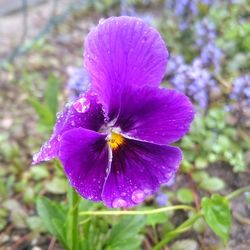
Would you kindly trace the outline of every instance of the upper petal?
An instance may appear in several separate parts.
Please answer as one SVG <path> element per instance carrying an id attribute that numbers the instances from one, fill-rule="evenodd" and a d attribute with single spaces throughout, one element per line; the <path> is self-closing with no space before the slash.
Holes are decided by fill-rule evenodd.
<path id="1" fill-rule="evenodd" d="M 174 90 L 159 88 L 144 87 L 131 90 L 126 92 L 122 99 L 119 116 L 116 122 L 115 126 L 120 127 L 123 133 L 129 137 L 156 143 L 161 144 L 167 144 L 172 143 L 178 140 L 188 131 L 195 114 L 193 106 L 189 99 L 183 94 Z"/>
<path id="2" fill-rule="evenodd" d="M 100 24 L 87 35 L 85 42 L 85 49 L 84 58 L 85 66 L 91 77 L 93 89 L 98 93 L 108 115 L 111 119 L 118 113 L 122 91 L 128 86 L 132 85 L 141 86 L 145 85 L 154 86 L 159 86 L 165 72 L 168 54 L 165 44 L 159 33 L 140 19 L 133 17 L 121 16 L 123 17 L 113 17 L 99 23 Z"/>
<path id="3" fill-rule="evenodd" d="M 90 199 L 96 201 L 101 201 L 101 194 L 106 175 L 106 171 L 108 171 L 109 165 L 108 156 L 109 158 L 108 147 L 106 144 L 105 138 L 106 136 L 93 131 L 88 130 L 81 128 L 77 128 L 68 131 L 63 134 L 61 141 L 59 153 L 59 157 L 63 165 L 65 173 L 69 180 L 71 184 L 78 192 L 82 196 L 87 199 Z"/>
<path id="4" fill-rule="evenodd" d="M 110 172 L 105 182 L 102 195 L 103 201 L 108 207 L 129 207 L 141 203 L 146 197 L 148 195 L 156 192 L 160 184 L 169 181 L 176 172 L 181 161 L 182 157 L 180 149 L 176 147 L 166 146 L 126 139 L 125 143 L 117 150 L 113 152 L 113 157 Z"/>
<path id="5" fill-rule="evenodd" d="M 102 107 L 98 102 L 97 104 L 96 96 L 89 92 L 84 94 L 72 104 L 65 107 L 64 111 L 58 114 L 56 123 L 54 129 L 53 133 L 50 138 L 41 148 L 38 152 L 34 155 L 32 164 L 36 164 L 42 161 L 47 161 L 58 156 L 58 152 L 62 135 L 65 132 L 71 129 L 81 127 L 96 131 L 102 126 L 104 122 L 104 118 L 103 114 Z"/>

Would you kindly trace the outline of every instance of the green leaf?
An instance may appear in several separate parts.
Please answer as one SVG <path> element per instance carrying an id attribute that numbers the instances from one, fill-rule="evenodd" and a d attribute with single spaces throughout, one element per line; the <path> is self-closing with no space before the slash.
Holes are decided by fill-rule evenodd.
<path id="1" fill-rule="evenodd" d="M 196 241 L 192 239 L 182 239 L 184 240 L 179 240 L 172 244 L 172 247 L 171 245 L 170 250 L 194 250 L 198 249 L 198 245 Z"/>
<path id="2" fill-rule="evenodd" d="M 65 231 L 63 231 L 65 223 L 66 217 L 66 212 L 64 208 L 58 203 L 50 200 L 47 198 L 44 197 L 37 199 L 37 208 L 38 214 L 41 218 L 46 229 L 59 240 L 62 245 L 67 249 L 67 245 L 65 241 L 66 237 L 66 235 Z"/>
<path id="3" fill-rule="evenodd" d="M 177 193 L 177 198 L 180 202 L 189 204 L 193 202 L 193 194 L 191 190 L 187 188 L 180 188 Z"/>
<path id="4" fill-rule="evenodd" d="M 29 228 L 33 231 L 40 232 L 44 232 L 45 230 L 43 222 L 41 218 L 42 217 L 36 216 L 30 216 L 32 217 L 28 217 L 26 221 L 28 225 Z"/>
<path id="5" fill-rule="evenodd" d="M 208 160 L 202 157 L 197 157 L 195 161 L 195 164 L 196 168 L 201 169 L 202 169 L 206 168 L 208 163 L 207 161 Z"/>
<path id="6" fill-rule="evenodd" d="M 225 184 L 223 180 L 217 177 L 210 177 L 212 178 L 203 179 L 199 186 L 203 189 L 211 192 L 220 190 L 224 188 L 225 186 Z"/>
<path id="7" fill-rule="evenodd" d="M 228 240 L 231 226 L 231 215 L 229 207 L 228 202 L 225 198 L 217 194 L 213 194 L 211 198 L 203 197 L 201 205 L 204 213 L 204 217 L 209 226 L 213 231 L 216 235 L 217 235 L 223 240 L 224 244 L 226 244 Z"/>
<path id="8" fill-rule="evenodd" d="M 58 109 L 58 102 L 59 84 L 59 80 L 56 76 L 52 75 L 51 74 L 48 78 L 48 85 L 45 94 L 45 102 L 46 104 L 49 108 L 53 115 L 55 115 Z"/>
<path id="9" fill-rule="evenodd" d="M 48 126 L 51 128 L 53 127 L 55 121 L 55 117 L 53 113 L 47 105 L 42 103 L 36 99 L 31 97 L 29 97 L 28 100 L 29 102 L 33 107 L 38 115 L 39 116 L 41 125 Z"/>
<path id="10" fill-rule="evenodd" d="M 193 227 L 193 229 L 197 232 L 201 234 L 202 233 L 207 229 L 207 227 L 206 223 L 203 218 L 199 218 L 198 220 L 194 222 Z"/>
<path id="11" fill-rule="evenodd" d="M 127 216 L 122 218 L 112 227 L 111 231 L 110 236 L 107 242 L 107 246 L 106 250 L 113 250 L 118 249 L 127 250 L 136 249 L 140 249 L 139 247 L 142 241 L 142 237 L 139 235 L 139 231 L 144 227 L 145 223 L 145 217 L 141 216 Z"/>
<path id="12" fill-rule="evenodd" d="M 65 194 L 67 191 L 68 184 L 66 180 L 61 178 L 55 177 L 50 181 L 47 181 L 45 186 L 47 191 L 54 194 Z"/>
<path id="13" fill-rule="evenodd" d="M 35 180 L 40 180 L 48 177 L 49 175 L 49 171 L 43 166 L 35 166 L 30 169 L 31 175 L 31 177 Z"/>
<path id="14" fill-rule="evenodd" d="M 147 215 L 146 220 L 146 224 L 148 225 L 155 226 L 156 224 L 160 224 L 165 223 L 168 219 L 168 215 L 165 213 L 159 213 L 157 214 L 151 214 Z"/>
<path id="15" fill-rule="evenodd" d="M 194 180 L 194 181 L 199 183 L 200 182 L 210 177 L 208 175 L 205 171 L 196 171 L 192 173 L 192 177 Z"/>

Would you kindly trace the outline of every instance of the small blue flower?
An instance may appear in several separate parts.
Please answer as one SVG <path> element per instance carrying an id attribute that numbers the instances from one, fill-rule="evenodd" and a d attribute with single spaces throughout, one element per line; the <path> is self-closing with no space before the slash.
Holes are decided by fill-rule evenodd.
<path id="1" fill-rule="evenodd" d="M 69 79 L 67 83 L 67 88 L 69 91 L 69 98 L 70 100 L 74 100 L 76 99 L 88 89 L 90 81 L 90 78 L 88 74 L 84 68 L 69 67 L 68 69 Z"/>
<path id="2" fill-rule="evenodd" d="M 156 203 L 160 206 L 166 206 L 168 202 L 168 196 L 166 194 L 161 191 L 159 191 L 156 197 Z"/>
<path id="3" fill-rule="evenodd" d="M 170 84 L 176 89 L 184 93 L 190 97 L 203 109 L 207 107 L 209 99 L 209 94 L 211 89 L 216 87 L 216 84 L 208 70 L 204 68 L 203 64 L 201 59 L 199 58 L 194 59 L 191 65 L 185 64 L 183 58 L 179 56 L 170 58 L 169 62 L 170 68 L 170 74 L 167 74 L 168 79 Z"/>

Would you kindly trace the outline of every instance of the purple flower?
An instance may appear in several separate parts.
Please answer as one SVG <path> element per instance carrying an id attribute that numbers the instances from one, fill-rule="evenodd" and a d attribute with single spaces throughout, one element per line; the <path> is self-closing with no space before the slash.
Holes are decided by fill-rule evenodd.
<path id="1" fill-rule="evenodd" d="M 239 103 L 244 106 L 246 105 L 250 105 L 250 74 L 246 74 L 244 75 L 239 77 L 234 80 L 233 83 L 232 90 L 230 96 L 231 99 L 238 102 Z"/>
<path id="2" fill-rule="evenodd" d="M 196 40 L 196 44 L 201 47 L 208 44 L 208 43 L 213 42 L 215 41 L 217 36 L 215 24 L 206 18 L 205 18 L 200 21 L 196 23 L 195 27 L 195 31 L 197 39 Z"/>
<path id="3" fill-rule="evenodd" d="M 216 27 L 213 22 L 212 22 L 206 18 L 205 18 L 199 22 L 197 22 L 195 27 L 196 39 L 196 43 L 200 48 L 200 56 L 203 66 L 207 67 L 214 66 L 215 72 L 218 73 L 220 69 L 220 63 L 223 56 L 222 50 L 216 45 L 216 38 L 217 36 Z"/>
<path id="4" fill-rule="evenodd" d="M 180 139 L 187 132 L 194 117 L 194 111 L 191 103 L 186 96 L 173 90 L 158 88 L 165 71 L 168 55 L 164 42 L 159 33 L 138 18 L 124 17 L 113 17 L 101 22 L 98 26 L 89 33 L 85 41 L 85 67 L 92 80 L 90 90 L 66 108 L 58 117 L 54 132 L 49 140 L 34 157 L 34 164 L 57 157 L 61 160 L 65 173 L 71 184 L 82 197 L 95 201 L 103 201 L 107 207 L 130 207 L 141 203 L 147 195 L 155 193 L 161 184 L 167 182 L 175 174 L 182 159 L 182 154 L 179 148 L 167 145 Z"/>
<path id="5" fill-rule="evenodd" d="M 218 73 L 220 68 L 220 62 L 222 58 L 223 54 L 220 48 L 217 47 L 215 43 L 210 43 L 208 44 L 202 48 L 201 53 L 201 60 L 204 66 L 209 66 L 213 65 L 215 69 L 215 72 Z"/>
<path id="6" fill-rule="evenodd" d="M 209 94 L 214 87 L 215 89 L 215 83 L 209 71 L 204 68 L 201 59 L 197 58 L 193 61 L 191 65 L 185 64 L 183 58 L 179 56 L 171 57 L 169 64 L 170 72 L 170 76 L 168 73 L 168 79 L 170 84 L 179 91 L 184 93 L 190 97 L 203 109 L 207 107 L 209 100 Z"/>

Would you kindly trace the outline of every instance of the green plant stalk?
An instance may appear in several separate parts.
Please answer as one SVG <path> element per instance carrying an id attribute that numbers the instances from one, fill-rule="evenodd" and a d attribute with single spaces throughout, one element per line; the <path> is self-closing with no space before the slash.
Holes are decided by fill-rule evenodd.
<path id="1" fill-rule="evenodd" d="M 229 194 L 225 197 L 227 200 L 230 200 L 245 192 L 250 191 L 250 186 L 247 186 L 236 190 Z"/>
<path id="2" fill-rule="evenodd" d="M 74 189 L 72 188 L 71 189 L 72 194 L 71 195 L 71 199 L 69 202 L 70 207 L 69 210 L 69 224 L 68 235 L 68 239 L 70 250 L 76 250 L 78 249 L 79 231 L 78 225 L 79 213 L 78 209 L 79 210 L 78 206 L 79 204 L 79 199 L 78 195 Z"/>
<path id="3" fill-rule="evenodd" d="M 197 219 L 199 219 L 202 215 L 202 213 L 200 212 L 196 214 L 195 214 L 184 222 L 178 227 L 174 230 L 166 234 L 163 239 L 154 246 L 153 250 L 159 250 L 163 247 L 169 242 L 180 234 L 189 230 Z"/>
<path id="4" fill-rule="evenodd" d="M 183 205 L 178 205 L 174 206 L 170 206 L 156 209 L 149 210 L 135 211 L 114 211 L 110 210 L 104 211 L 84 211 L 79 213 L 79 215 L 85 216 L 83 215 L 95 216 L 112 215 L 110 216 L 118 215 L 116 216 L 123 215 L 142 215 L 155 214 L 169 211 L 176 210 L 191 210 L 195 211 L 195 208 L 191 206 Z"/>

